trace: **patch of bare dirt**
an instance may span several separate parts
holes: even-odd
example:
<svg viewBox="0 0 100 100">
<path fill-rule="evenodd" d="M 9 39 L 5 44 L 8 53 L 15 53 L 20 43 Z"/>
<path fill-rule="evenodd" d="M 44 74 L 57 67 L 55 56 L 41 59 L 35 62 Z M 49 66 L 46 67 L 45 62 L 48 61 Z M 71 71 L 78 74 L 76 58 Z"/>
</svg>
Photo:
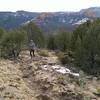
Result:
<svg viewBox="0 0 100 100">
<path fill-rule="evenodd" d="M 20 70 L 17 68 L 19 68 L 19 64 L 15 64 L 13 61 L 5 60 L 1 59 L 0 62 L 0 100 L 37 100 L 34 98 L 33 91 L 29 90 L 31 89 L 27 87 L 21 76 L 22 76 L 22 74 Z"/>
</svg>

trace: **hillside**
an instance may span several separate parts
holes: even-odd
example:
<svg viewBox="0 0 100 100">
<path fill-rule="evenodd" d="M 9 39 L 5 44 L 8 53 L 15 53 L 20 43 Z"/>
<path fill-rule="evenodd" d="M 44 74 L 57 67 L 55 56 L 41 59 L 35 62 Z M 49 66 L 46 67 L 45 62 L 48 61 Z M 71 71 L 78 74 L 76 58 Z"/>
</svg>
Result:
<svg viewBox="0 0 100 100">
<path fill-rule="evenodd" d="M 79 72 L 79 69 L 75 75 L 75 71 L 74 70 L 73 72 L 70 66 L 62 66 L 59 61 L 58 58 L 53 51 L 48 51 L 48 56 L 44 57 L 44 56 L 39 55 L 39 52 L 36 53 L 36 57 L 35 57 L 32 59 L 30 59 L 29 54 L 27 51 L 23 51 L 25 52 L 22 52 L 18 60 L 14 61 L 1 59 L 0 62 L 0 100 L 100 100 L 100 95 L 96 92 L 98 91 L 96 90 L 100 88 L 100 80 L 99 80 L 95 77 L 90 76 L 86 76 L 86 75 Z M 79 82 L 83 82 L 79 84 Z M 85 83 L 85 84 L 82 83 L 86 82 Z"/>
<path fill-rule="evenodd" d="M 93 8 L 84 9 L 78 12 L 43 12 L 39 13 L 31 12 L 22 11 L 12 12 L 0 12 L 0 27 L 3 27 L 7 29 L 10 29 L 18 27 L 28 23 L 31 21 L 35 22 L 35 23 L 41 27 L 39 28 L 43 28 L 41 29 L 46 32 L 55 31 L 63 28 L 68 30 L 70 31 L 72 30 L 79 25 L 87 21 L 88 20 L 92 20 L 96 18 L 100 17 L 100 9 L 99 7 L 95 8 L 97 7 L 91 7 Z"/>
</svg>

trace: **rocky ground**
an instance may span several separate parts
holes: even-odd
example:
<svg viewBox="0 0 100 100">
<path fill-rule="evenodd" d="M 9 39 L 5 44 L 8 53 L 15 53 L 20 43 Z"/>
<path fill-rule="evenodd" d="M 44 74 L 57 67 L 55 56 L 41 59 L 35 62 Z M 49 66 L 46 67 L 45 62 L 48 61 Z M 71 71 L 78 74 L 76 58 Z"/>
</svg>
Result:
<svg viewBox="0 0 100 100">
<path fill-rule="evenodd" d="M 77 73 L 71 70 L 69 66 L 65 66 L 61 65 L 57 57 L 54 52 L 48 52 L 48 56 L 45 57 L 41 56 L 37 53 L 36 55 L 37 56 L 32 59 L 29 57 L 29 53 L 27 51 L 23 51 L 25 52 L 22 52 L 18 60 L 14 61 L 1 59 L 0 62 L 0 100 L 100 100 L 100 95 L 98 90 L 100 89 L 100 82 L 99 78 L 90 76 L 86 76 L 85 74 L 80 71 L 77 71 Z"/>
</svg>

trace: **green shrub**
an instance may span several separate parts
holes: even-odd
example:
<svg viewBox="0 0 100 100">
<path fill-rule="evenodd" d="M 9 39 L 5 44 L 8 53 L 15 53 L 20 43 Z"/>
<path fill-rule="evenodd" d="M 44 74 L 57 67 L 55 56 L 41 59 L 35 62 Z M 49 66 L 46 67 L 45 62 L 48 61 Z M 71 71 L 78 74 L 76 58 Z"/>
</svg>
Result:
<svg viewBox="0 0 100 100">
<path fill-rule="evenodd" d="M 74 51 L 74 54 L 75 64 L 87 73 L 92 75 L 96 75 L 96 77 L 99 73 L 100 75 L 100 69 L 99 71 L 100 67 L 100 20 L 97 20 L 91 23 L 90 21 L 89 23 L 89 21 L 83 24 L 82 24 L 77 28 L 76 29 L 73 33 L 72 40 L 72 45 L 73 43 L 72 48 L 73 46 L 72 50 Z"/>
<path fill-rule="evenodd" d="M 55 40 L 56 48 L 58 48 L 60 50 L 65 52 L 65 51 L 69 49 L 70 46 L 71 34 L 70 32 L 62 31 L 61 32 L 57 32 L 59 33 L 55 35 Z"/>
<path fill-rule="evenodd" d="M 1 40 L 1 56 L 4 57 L 8 58 L 11 57 L 17 57 L 19 54 L 21 50 L 21 48 L 25 38 L 25 34 L 24 33 L 20 31 L 14 30 L 15 31 L 6 32 L 3 36 Z"/>
</svg>

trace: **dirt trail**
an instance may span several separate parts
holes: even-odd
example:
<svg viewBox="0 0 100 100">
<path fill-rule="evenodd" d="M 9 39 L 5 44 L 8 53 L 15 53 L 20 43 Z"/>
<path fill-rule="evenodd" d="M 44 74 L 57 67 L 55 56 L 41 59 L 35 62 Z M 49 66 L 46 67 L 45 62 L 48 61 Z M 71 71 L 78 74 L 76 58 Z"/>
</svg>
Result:
<svg viewBox="0 0 100 100">
<path fill-rule="evenodd" d="M 66 73 L 65 73 L 64 74 L 62 69 L 60 73 L 58 68 L 63 66 L 60 64 L 58 59 L 54 52 L 49 52 L 49 56 L 47 57 L 42 57 L 37 54 L 33 59 L 30 58 L 28 52 L 23 52 L 21 55 L 22 61 L 21 59 L 20 66 L 21 66 L 20 68 L 23 74 L 23 78 L 28 87 L 33 91 L 34 91 L 34 94 L 37 99 L 38 100 L 85 100 L 83 96 L 85 96 L 87 99 L 90 98 L 90 100 L 94 99 L 95 100 L 100 100 L 100 98 L 96 97 L 92 92 L 96 91 L 96 88 L 100 86 L 96 84 L 100 83 L 99 82 L 95 83 L 96 85 L 91 84 L 91 81 L 88 81 L 87 84 L 86 88 L 82 89 L 84 88 L 78 87 L 80 86 L 76 83 L 79 82 L 79 76 L 76 75 L 79 75 L 74 73 L 74 75 L 69 73 L 68 74 L 69 69 L 66 69 Z M 65 69 L 63 70 L 65 71 Z"/>
<path fill-rule="evenodd" d="M 72 80 L 69 78 L 69 74 L 64 74 L 56 72 L 51 66 L 57 65 L 61 65 L 60 64 L 58 60 L 57 56 L 55 56 L 54 52 L 50 52 L 49 56 L 47 57 L 42 57 L 38 55 L 32 59 L 30 59 L 29 54 L 25 52 L 24 54 L 24 51 L 21 55 L 22 61 L 21 59 L 20 66 L 21 66 L 20 70 L 21 70 L 23 74 L 23 78 L 29 88 L 33 90 L 34 92 L 35 98 L 36 96 L 38 100 L 82 100 L 81 98 L 82 96 L 80 92 L 79 94 L 79 90 L 75 88 L 76 87 L 72 84 L 74 83 L 70 83 L 73 79 Z M 46 65 L 49 67 L 44 67 Z M 77 80 L 77 79 L 78 78 L 74 79 Z M 76 92 L 77 90 L 77 94 Z"/>
<path fill-rule="evenodd" d="M 44 93 L 44 94 L 46 93 L 45 89 L 42 89 L 44 84 L 46 84 L 48 89 L 49 84 L 46 79 L 50 79 L 51 80 L 53 79 L 52 75 L 53 74 L 49 72 L 42 69 L 41 68 L 42 65 L 52 65 L 56 63 L 56 64 L 59 63 L 59 62 L 56 56 L 54 56 L 51 52 L 50 57 L 42 57 L 38 55 L 32 59 L 30 58 L 28 53 L 24 52 L 26 53 L 23 52 L 21 55 L 22 61 L 21 59 L 20 66 L 21 66 L 20 69 L 21 70 L 23 74 L 23 78 L 26 83 L 28 87 L 34 91 L 35 91 L 35 96 L 37 97 L 42 94 Z"/>
</svg>

